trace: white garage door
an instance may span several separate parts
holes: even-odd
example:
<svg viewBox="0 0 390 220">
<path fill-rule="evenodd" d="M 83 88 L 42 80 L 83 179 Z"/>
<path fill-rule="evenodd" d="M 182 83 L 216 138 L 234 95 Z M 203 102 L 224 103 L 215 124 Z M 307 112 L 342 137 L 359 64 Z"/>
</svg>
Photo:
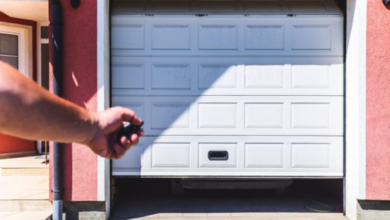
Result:
<svg viewBox="0 0 390 220">
<path fill-rule="evenodd" d="M 112 105 L 130 107 L 146 122 L 144 128 L 146 135 L 137 146 L 133 147 L 122 160 L 113 161 L 113 175 L 174 176 L 281 176 L 343 177 L 343 16 L 333 1 L 194 1 L 114 1 L 111 33 L 112 79 Z"/>
</svg>

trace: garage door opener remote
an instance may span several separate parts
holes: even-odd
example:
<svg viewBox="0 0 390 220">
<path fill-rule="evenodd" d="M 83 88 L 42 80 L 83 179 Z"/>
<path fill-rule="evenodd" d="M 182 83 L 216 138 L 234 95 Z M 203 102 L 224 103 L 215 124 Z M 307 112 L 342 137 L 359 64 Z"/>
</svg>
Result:
<svg viewBox="0 0 390 220">
<path fill-rule="evenodd" d="M 122 127 L 120 131 L 119 131 L 117 135 L 117 139 L 118 141 L 120 140 L 122 136 L 126 136 L 129 140 L 132 134 L 134 134 L 138 133 L 138 132 L 141 128 L 143 126 L 144 122 L 142 121 L 140 125 L 128 124 Z"/>
</svg>

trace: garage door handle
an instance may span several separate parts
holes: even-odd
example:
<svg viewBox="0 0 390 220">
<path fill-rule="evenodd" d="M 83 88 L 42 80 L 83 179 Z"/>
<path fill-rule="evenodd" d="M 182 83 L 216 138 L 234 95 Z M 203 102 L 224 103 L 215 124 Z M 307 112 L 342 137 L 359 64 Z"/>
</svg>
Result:
<svg viewBox="0 0 390 220">
<path fill-rule="evenodd" d="M 228 155 L 229 155 L 227 151 L 210 151 L 209 150 L 208 155 L 209 160 L 228 160 Z"/>
</svg>

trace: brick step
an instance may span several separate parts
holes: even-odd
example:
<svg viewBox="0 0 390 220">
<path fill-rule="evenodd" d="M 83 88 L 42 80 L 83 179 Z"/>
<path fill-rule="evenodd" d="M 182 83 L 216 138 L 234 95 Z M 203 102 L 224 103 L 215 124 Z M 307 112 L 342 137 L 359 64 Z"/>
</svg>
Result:
<svg viewBox="0 0 390 220">
<path fill-rule="evenodd" d="M 47 200 L 0 200 L 0 212 L 42 212 L 51 212 L 52 208 L 52 203 Z M 0 215 L 0 219 L 2 219 L 1 217 Z"/>
</svg>

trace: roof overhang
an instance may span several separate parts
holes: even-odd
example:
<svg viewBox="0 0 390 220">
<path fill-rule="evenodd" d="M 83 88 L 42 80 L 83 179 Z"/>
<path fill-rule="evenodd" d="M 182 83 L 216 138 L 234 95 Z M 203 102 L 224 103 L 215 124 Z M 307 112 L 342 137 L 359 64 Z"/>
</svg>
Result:
<svg viewBox="0 0 390 220">
<path fill-rule="evenodd" d="M 0 0 L 0 11 L 11 17 L 16 18 L 36 21 L 39 22 L 47 22 L 49 21 L 48 12 L 49 7 L 48 0 L 26 0 L 22 1 L 18 0 Z"/>
</svg>

